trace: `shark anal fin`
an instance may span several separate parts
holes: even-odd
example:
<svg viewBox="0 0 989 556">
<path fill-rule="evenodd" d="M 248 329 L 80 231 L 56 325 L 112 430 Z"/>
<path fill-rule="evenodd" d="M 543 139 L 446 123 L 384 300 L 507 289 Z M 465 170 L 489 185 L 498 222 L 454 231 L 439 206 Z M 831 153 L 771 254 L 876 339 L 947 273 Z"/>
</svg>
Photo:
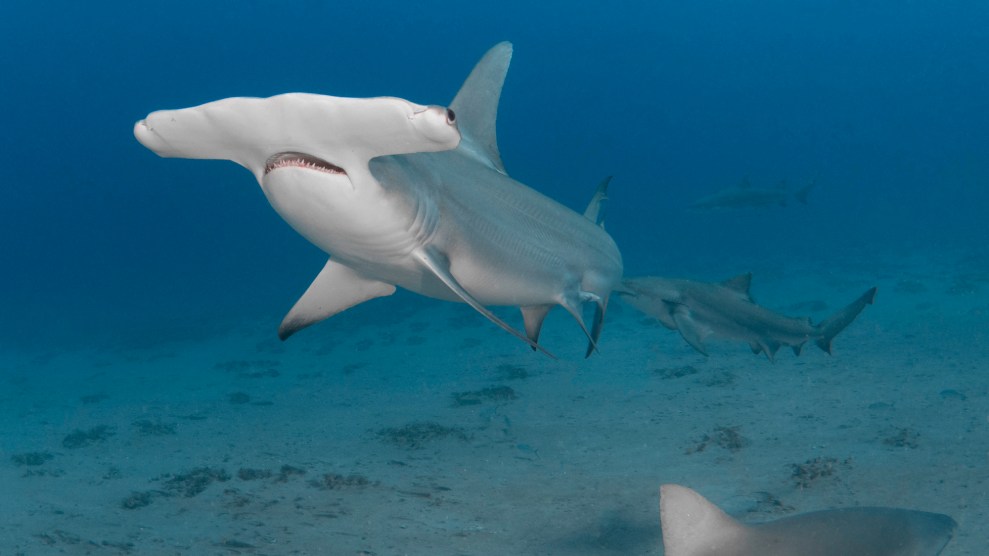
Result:
<svg viewBox="0 0 989 556">
<path fill-rule="evenodd" d="M 709 335 L 709 331 L 697 323 L 691 316 L 689 309 L 682 305 L 676 305 L 675 309 L 672 311 L 673 319 L 682 337 L 696 350 L 707 357 L 708 353 L 704 344 L 704 339 Z"/>
<path fill-rule="evenodd" d="M 531 339 L 527 335 L 520 332 L 494 314 L 462 287 L 450 271 L 448 262 L 445 256 L 433 250 L 423 247 L 415 252 L 416 257 L 441 281 L 462 300 L 501 328 L 515 336 L 535 349 L 540 351 L 552 358 L 556 358 L 553 354 Z"/>
<path fill-rule="evenodd" d="M 279 339 L 284 340 L 301 329 L 325 319 L 351 307 L 368 300 L 393 294 L 396 289 L 394 285 L 365 278 L 350 268 L 330 259 L 305 292 L 284 318 L 278 330 Z"/>
</svg>

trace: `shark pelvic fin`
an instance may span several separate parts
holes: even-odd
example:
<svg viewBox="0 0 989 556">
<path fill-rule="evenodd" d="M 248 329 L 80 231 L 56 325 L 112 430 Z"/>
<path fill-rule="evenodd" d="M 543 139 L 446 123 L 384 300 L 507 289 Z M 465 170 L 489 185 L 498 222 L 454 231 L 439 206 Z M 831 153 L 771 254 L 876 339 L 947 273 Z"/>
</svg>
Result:
<svg viewBox="0 0 989 556">
<path fill-rule="evenodd" d="M 503 42 L 492 47 L 476 65 L 449 106 L 456 114 L 461 137 L 461 149 L 503 174 L 506 173 L 498 148 L 496 133 L 496 123 L 498 107 L 501 93 L 513 53 L 512 43 Z"/>
<path fill-rule="evenodd" d="M 552 358 L 556 358 L 553 354 L 531 339 L 527 335 L 520 332 L 494 314 L 463 288 L 451 273 L 449 267 L 449 263 L 445 255 L 429 248 L 422 248 L 415 251 L 415 256 L 441 281 L 463 301 L 472 307 L 498 326 L 515 336 L 535 349 L 540 351 Z"/>
<path fill-rule="evenodd" d="M 537 343 L 543 323 L 548 313 L 555 306 L 551 305 L 536 305 L 532 306 L 524 306 L 520 308 L 523 315 L 524 325 L 527 337 L 534 343 Z"/>
<path fill-rule="evenodd" d="M 283 319 L 278 331 L 279 338 L 284 340 L 301 329 L 321 321 L 351 307 L 368 300 L 393 294 L 396 289 L 394 285 L 365 278 L 350 268 L 330 259 L 302 296 Z"/>
</svg>

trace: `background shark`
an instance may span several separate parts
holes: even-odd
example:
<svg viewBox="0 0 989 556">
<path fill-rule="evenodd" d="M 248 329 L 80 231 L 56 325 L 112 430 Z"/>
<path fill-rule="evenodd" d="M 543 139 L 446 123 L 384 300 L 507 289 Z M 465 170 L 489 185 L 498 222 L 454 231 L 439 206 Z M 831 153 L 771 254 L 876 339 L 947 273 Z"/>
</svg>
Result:
<svg viewBox="0 0 989 556">
<path fill-rule="evenodd" d="M 695 210 L 708 210 L 745 208 L 775 206 L 787 206 L 792 198 L 802 204 L 806 204 L 808 195 L 815 186 L 815 182 L 792 192 L 784 181 L 774 188 L 765 188 L 753 187 L 746 178 L 738 186 L 726 188 L 709 195 L 700 198 L 690 204 L 688 208 Z"/>
<path fill-rule="evenodd" d="M 947 515 L 893 508 L 860 507 L 812 512 L 793 516 L 770 522 L 748 525 L 736 521 L 695 491 L 679 485 L 669 484 L 661 486 L 660 508 L 665 556 L 937 556 L 951 539 L 958 524 Z"/>
<path fill-rule="evenodd" d="M 750 297 L 751 274 L 744 274 L 721 283 L 707 283 L 690 280 L 655 277 L 630 278 L 623 281 L 617 293 L 632 306 L 656 318 L 667 328 L 679 331 L 684 339 L 700 353 L 707 355 L 705 340 L 711 336 L 746 341 L 754 353 L 765 353 L 771 361 L 782 345 L 790 346 L 798 356 L 805 342 L 812 340 L 824 351 L 830 354 L 833 338 L 852 322 L 865 306 L 874 303 L 877 287 L 870 288 L 853 302 L 816 325 L 808 318 L 787 317 L 755 304 Z"/>
</svg>

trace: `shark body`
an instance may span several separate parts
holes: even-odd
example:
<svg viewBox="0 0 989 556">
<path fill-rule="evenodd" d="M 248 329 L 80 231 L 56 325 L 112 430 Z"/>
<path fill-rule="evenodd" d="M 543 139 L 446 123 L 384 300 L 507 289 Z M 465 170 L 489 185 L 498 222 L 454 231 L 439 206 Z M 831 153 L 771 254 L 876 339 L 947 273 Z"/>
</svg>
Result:
<svg viewBox="0 0 989 556">
<path fill-rule="evenodd" d="M 655 277 L 631 278 L 625 279 L 616 291 L 628 303 L 647 314 L 656 318 L 667 328 L 679 331 L 682 337 L 700 353 L 707 355 L 705 340 L 712 336 L 743 341 L 749 344 L 754 353 L 765 353 L 771 361 L 781 346 L 790 346 L 798 356 L 806 342 L 812 341 L 830 355 L 833 338 L 852 322 L 865 306 L 874 303 L 876 287 L 869 289 L 853 302 L 818 324 L 812 323 L 810 319 L 788 317 L 755 304 L 749 294 L 752 274 L 744 274 L 721 283 L 709 283 L 690 280 Z"/>
<path fill-rule="evenodd" d="M 785 182 L 774 188 L 752 187 L 748 180 L 744 180 L 740 185 L 723 189 L 709 195 L 700 198 L 690 204 L 688 208 L 699 211 L 710 210 L 781 206 L 786 207 L 791 199 L 795 200 L 803 204 L 807 204 L 807 196 L 814 187 L 813 183 L 791 193 Z"/>
<path fill-rule="evenodd" d="M 695 491 L 679 485 L 669 484 L 661 486 L 660 510 L 665 556 L 937 556 L 951 539 L 957 524 L 951 517 L 941 514 L 895 508 L 861 507 L 811 512 L 764 523 L 749 525 L 736 521 Z"/>
<path fill-rule="evenodd" d="M 392 294 L 398 286 L 429 297 L 467 303 L 499 326 L 545 353 L 537 341 L 546 313 L 560 305 L 573 315 L 588 337 L 588 356 L 596 346 L 610 294 L 622 278 L 622 260 L 616 244 L 600 225 L 507 176 L 496 142 L 495 121 L 502 87 L 512 55 L 511 45 L 503 42 L 490 50 L 473 70 L 449 108 L 422 106 L 397 98 L 354 99 L 294 93 L 264 99 L 230 98 L 186 109 L 153 112 L 134 126 L 135 137 L 144 145 L 161 156 L 231 160 L 251 170 L 273 208 L 300 234 L 331 256 L 327 264 L 284 319 L 278 331 L 281 338 L 367 300 Z M 520 332 L 486 309 L 492 305 L 520 306 L 526 331 Z M 583 323 L 581 308 L 587 301 L 596 305 L 591 328 Z"/>
</svg>

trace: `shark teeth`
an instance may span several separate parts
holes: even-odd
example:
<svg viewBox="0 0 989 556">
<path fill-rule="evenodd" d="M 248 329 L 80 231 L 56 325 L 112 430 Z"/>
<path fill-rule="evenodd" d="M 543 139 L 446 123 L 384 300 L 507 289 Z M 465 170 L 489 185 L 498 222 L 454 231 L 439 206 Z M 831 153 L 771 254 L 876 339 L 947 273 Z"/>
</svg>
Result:
<svg viewBox="0 0 989 556">
<path fill-rule="evenodd" d="M 282 168 L 302 168 L 332 174 L 343 175 L 347 175 L 346 171 L 342 168 L 331 163 L 313 156 L 304 153 L 292 152 L 286 152 L 277 154 L 269 158 L 265 166 L 264 173 L 266 175 L 275 170 Z"/>
</svg>

